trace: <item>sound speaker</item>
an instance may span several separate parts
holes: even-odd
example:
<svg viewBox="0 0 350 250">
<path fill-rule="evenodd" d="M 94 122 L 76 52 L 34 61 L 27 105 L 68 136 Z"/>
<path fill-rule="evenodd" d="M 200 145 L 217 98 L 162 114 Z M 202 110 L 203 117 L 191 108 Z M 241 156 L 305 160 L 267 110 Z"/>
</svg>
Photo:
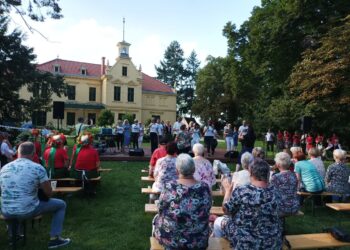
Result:
<svg viewBox="0 0 350 250">
<path fill-rule="evenodd" d="M 141 147 L 140 149 L 129 149 L 129 156 L 144 156 L 144 151 Z"/>
<path fill-rule="evenodd" d="M 301 119 L 301 130 L 305 132 L 309 132 L 311 130 L 312 124 L 312 118 L 308 116 L 303 116 Z"/>
<path fill-rule="evenodd" d="M 224 157 L 227 158 L 231 159 L 238 158 L 239 152 L 237 151 L 229 151 L 225 153 Z"/>
<path fill-rule="evenodd" d="M 59 101 L 55 101 L 54 103 L 53 101 L 53 119 L 64 119 L 64 102 Z"/>
</svg>

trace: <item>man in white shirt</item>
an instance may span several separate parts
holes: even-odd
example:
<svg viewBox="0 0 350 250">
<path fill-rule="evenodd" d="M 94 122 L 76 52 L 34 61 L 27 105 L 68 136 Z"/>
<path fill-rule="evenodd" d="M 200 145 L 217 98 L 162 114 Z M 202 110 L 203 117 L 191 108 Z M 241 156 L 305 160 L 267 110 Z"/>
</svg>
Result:
<svg viewBox="0 0 350 250">
<path fill-rule="evenodd" d="M 0 186 L 2 199 L 1 202 L 1 207 L 2 215 L 6 218 L 12 219 L 10 218 L 24 219 L 34 217 L 44 213 L 53 213 L 53 216 L 51 226 L 50 239 L 48 249 L 61 247 L 70 243 L 70 239 L 61 238 L 66 207 L 66 203 L 61 199 L 48 198 L 43 201 L 38 199 L 38 189 L 40 187 L 46 197 L 50 197 L 52 194 L 51 186 L 45 168 L 40 165 L 33 162 L 32 160 L 35 152 L 35 148 L 33 142 L 24 142 L 19 146 L 18 153 L 18 159 L 9 163 L 2 168 L 0 172 Z M 8 232 L 12 232 L 11 228 Z"/>
<path fill-rule="evenodd" d="M 176 122 L 173 125 L 172 131 L 173 133 L 173 138 L 175 138 L 180 131 L 180 128 L 183 123 L 182 122 L 181 123 L 182 119 L 181 117 L 178 117 Z"/>
<path fill-rule="evenodd" d="M 138 140 L 140 132 L 140 127 L 138 123 L 138 120 L 136 119 L 135 118 L 134 122 L 131 127 L 131 138 L 133 145 L 134 150 L 135 148 L 139 148 L 138 145 Z"/>
<path fill-rule="evenodd" d="M 81 117 L 79 119 L 78 117 L 78 122 L 75 126 L 76 134 L 76 136 L 80 136 L 78 135 L 83 133 L 83 131 L 92 126 L 92 124 L 90 125 L 84 124 L 84 119 L 85 118 Z"/>
<path fill-rule="evenodd" d="M 267 143 L 266 148 L 266 152 L 271 151 L 273 152 L 274 150 L 274 139 L 275 137 L 273 131 L 272 133 L 270 129 L 268 129 L 268 131 L 265 136 L 266 142 Z"/>
<path fill-rule="evenodd" d="M 157 129 L 159 141 L 162 139 L 164 132 L 164 126 L 160 121 L 160 119 L 157 119 L 157 123 L 158 129 Z"/>
<path fill-rule="evenodd" d="M 240 136 L 243 136 L 247 134 L 248 130 L 248 125 L 247 125 L 245 120 L 243 120 L 242 124 L 239 128 L 238 132 Z"/>
</svg>

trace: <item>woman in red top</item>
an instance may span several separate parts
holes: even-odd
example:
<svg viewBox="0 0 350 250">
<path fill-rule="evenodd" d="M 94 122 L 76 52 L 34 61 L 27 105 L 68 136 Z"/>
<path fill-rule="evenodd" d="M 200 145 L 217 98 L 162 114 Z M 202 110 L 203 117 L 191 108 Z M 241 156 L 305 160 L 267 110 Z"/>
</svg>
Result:
<svg viewBox="0 0 350 250">
<path fill-rule="evenodd" d="M 89 178 L 95 178 L 99 176 L 99 172 L 100 162 L 98 151 L 91 145 L 93 141 L 92 135 L 87 132 L 82 135 L 78 137 L 78 144 L 74 146 L 73 151 L 71 162 L 71 166 L 74 178 L 81 179 L 81 175 L 84 169 L 85 175 Z"/>
<path fill-rule="evenodd" d="M 45 163 L 49 176 L 49 178 L 62 178 L 67 177 L 68 171 L 68 162 L 69 162 L 67 153 L 65 149 L 63 147 L 63 143 L 61 137 L 61 135 L 55 135 L 51 138 L 49 147 L 45 149 L 44 156 Z"/>
<path fill-rule="evenodd" d="M 281 152 L 284 148 L 283 133 L 279 130 L 277 134 L 277 146 L 278 152 Z"/>
<path fill-rule="evenodd" d="M 289 132 L 288 131 L 284 131 L 284 148 L 290 148 L 291 146 L 291 136 Z"/>
<path fill-rule="evenodd" d="M 310 151 L 308 150 L 311 149 L 313 146 L 314 140 L 311 134 L 309 133 L 306 139 L 306 152 Z"/>
<path fill-rule="evenodd" d="M 293 147 L 299 147 L 300 145 L 300 136 L 298 132 L 296 131 L 293 136 Z"/>
</svg>

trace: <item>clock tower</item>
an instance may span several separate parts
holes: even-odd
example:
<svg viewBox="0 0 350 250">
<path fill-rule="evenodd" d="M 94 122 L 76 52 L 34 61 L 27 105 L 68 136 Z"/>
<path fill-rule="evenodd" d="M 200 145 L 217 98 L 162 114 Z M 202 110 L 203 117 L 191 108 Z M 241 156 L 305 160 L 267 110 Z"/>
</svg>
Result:
<svg viewBox="0 0 350 250">
<path fill-rule="evenodd" d="M 123 39 L 123 41 L 118 43 L 117 46 L 119 50 L 119 57 L 122 58 L 129 58 L 129 48 L 131 44 L 126 42 Z"/>
</svg>

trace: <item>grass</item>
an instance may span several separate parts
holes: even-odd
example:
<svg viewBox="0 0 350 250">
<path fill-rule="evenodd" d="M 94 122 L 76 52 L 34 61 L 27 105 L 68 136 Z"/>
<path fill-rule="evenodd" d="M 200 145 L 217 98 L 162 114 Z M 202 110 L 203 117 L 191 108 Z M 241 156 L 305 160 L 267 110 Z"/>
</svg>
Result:
<svg viewBox="0 0 350 250">
<path fill-rule="evenodd" d="M 154 215 L 144 214 L 144 204 L 148 202 L 148 197 L 140 192 L 140 187 L 146 187 L 149 183 L 143 183 L 139 180 L 142 174 L 140 170 L 146 167 L 148 163 L 138 162 L 103 162 L 101 167 L 108 168 L 112 168 L 112 172 L 102 173 L 102 181 L 95 198 L 88 199 L 79 194 L 74 195 L 71 197 L 63 197 L 67 203 L 67 212 L 62 236 L 71 238 L 73 243 L 62 249 L 73 250 L 101 250 L 105 249 L 118 250 L 140 250 L 149 249 L 149 237 L 151 234 L 151 222 Z M 306 202 L 303 210 L 306 215 L 298 217 L 291 217 L 287 219 L 287 228 L 288 234 L 296 234 L 322 232 L 323 227 L 335 226 L 339 224 L 350 232 L 350 221 L 346 214 L 337 212 L 325 207 L 316 208 L 316 213 L 314 217 L 312 216 L 310 203 Z M 36 223 L 33 231 L 28 224 L 28 232 L 27 245 L 17 249 L 36 250 L 47 249 L 48 235 L 50 228 L 51 215 L 45 215 L 40 225 Z M 8 248 L 9 250 L 4 221 L 0 227 L 0 249 L 4 250 Z M 221 206 L 222 198 L 216 197 L 214 206 Z"/>
</svg>

